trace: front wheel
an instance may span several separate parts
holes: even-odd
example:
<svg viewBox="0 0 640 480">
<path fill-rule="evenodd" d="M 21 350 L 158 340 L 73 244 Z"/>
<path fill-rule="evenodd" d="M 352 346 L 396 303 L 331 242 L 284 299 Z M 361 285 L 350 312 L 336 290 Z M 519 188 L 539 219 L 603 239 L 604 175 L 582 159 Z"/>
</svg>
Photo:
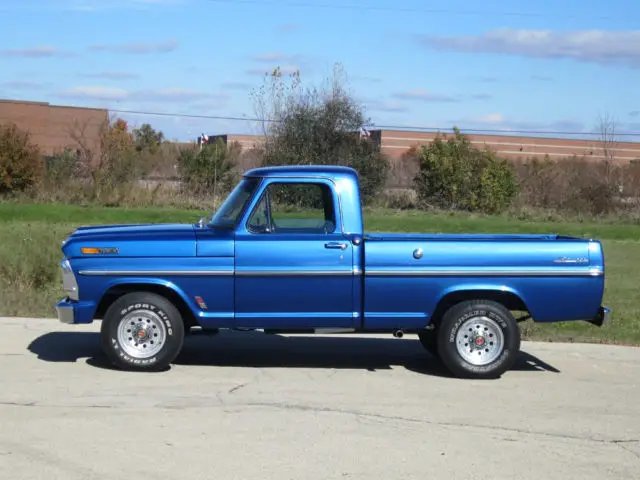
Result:
<svg viewBox="0 0 640 480">
<path fill-rule="evenodd" d="M 125 370 L 160 370 L 169 366 L 179 353 L 182 347 L 185 333 L 183 320 L 177 308 L 166 298 L 156 294 L 145 292 L 134 292 L 118 298 L 108 309 L 102 322 L 101 333 L 101 341 L 104 352 L 115 365 Z"/>
<path fill-rule="evenodd" d="M 438 349 L 441 360 L 450 371 L 458 377 L 479 379 L 498 378 L 514 364 L 520 349 L 521 337 L 519 327 L 511 312 L 501 304 L 493 301 L 476 300 L 457 303 L 445 313 L 439 326 Z"/>
</svg>

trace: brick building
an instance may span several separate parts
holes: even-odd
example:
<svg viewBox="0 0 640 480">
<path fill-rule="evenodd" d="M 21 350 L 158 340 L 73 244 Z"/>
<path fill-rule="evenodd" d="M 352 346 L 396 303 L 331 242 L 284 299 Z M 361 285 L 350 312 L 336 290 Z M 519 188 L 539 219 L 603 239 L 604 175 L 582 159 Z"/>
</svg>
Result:
<svg viewBox="0 0 640 480">
<path fill-rule="evenodd" d="M 579 157 L 591 158 L 595 160 L 602 159 L 604 154 L 603 143 L 597 136 L 590 140 L 576 139 L 503 135 L 465 134 L 474 146 L 481 148 L 489 148 L 502 157 L 512 160 L 524 159 L 530 157 L 543 157 L 548 154 L 551 159 L 556 159 L 575 155 Z M 411 148 L 430 143 L 438 134 L 434 132 L 421 132 L 402 130 L 371 130 L 370 136 L 391 159 L 396 160 Z M 617 140 L 609 143 L 610 152 L 615 156 L 615 160 L 622 163 L 628 163 L 635 160 L 640 160 L 640 142 L 625 142 Z M 263 137 L 256 135 L 242 135 L 225 134 L 209 136 L 210 142 L 220 138 L 226 143 L 238 142 L 245 150 L 259 145 Z"/>
<path fill-rule="evenodd" d="M 28 130 L 45 155 L 52 155 L 67 148 L 75 149 L 77 144 L 71 131 L 82 132 L 83 138 L 94 149 L 98 141 L 100 129 L 109 119 L 109 112 L 105 109 L 86 108 L 52 105 L 45 102 L 34 102 L 0 99 L 0 124 L 14 123 L 21 129 Z M 486 146 L 501 156 L 514 160 L 535 156 L 541 157 L 547 155 L 555 159 L 574 155 L 597 159 L 602 158 L 603 154 L 602 142 L 596 137 L 589 140 L 561 138 L 549 138 L 503 135 L 489 135 L 467 134 L 473 144 L 481 148 Z M 415 146 L 427 144 L 435 138 L 436 133 L 404 130 L 372 130 L 370 134 L 372 139 L 393 159 L 396 166 L 402 170 L 403 166 L 399 160 L 408 149 Z M 613 150 L 615 160 L 624 164 L 640 159 L 640 142 L 628 142 L 616 141 Z M 259 146 L 263 138 L 258 135 L 244 135 L 224 134 L 209 136 L 211 142 L 220 137 L 225 143 L 238 142 L 245 152 L 255 146 Z M 246 169 L 252 166 L 253 159 L 247 158 L 241 168 Z"/>
<path fill-rule="evenodd" d="M 543 157 L 548 154 L 551 159 L 556 159 L 575 155 L 579 157 L 591 158 L 595 160 L 602 159 L 604 154 L 603 143 L 596 135 L 590 140 L 559 138 L 515 136 L 507 135 L 465 134 L 474 146 L 481 148 L 487 147 L 502 157 L 512 160 L 523 159 L 529 157 Z M 438 133 L 397 130 L 375 130 L 370 133 L 384 151 L 392 158 L 398 158 L 411 147 L 427 144 L 436 137 Z M 609 143 L 609 148 L 616 160 L 622 163 L 628 163 L 634 160 L 640 160 L 640 142 L 625 142 L 617 140 Z"/>
<path fill-rule="evenodd" d="M 38 145 L 44 155 L 53 155 L 62 151 L 66 148 L 77 149 L 77 143 L 74 139 L 74 133 L 81 133 L 83 140 L 95 147 L 98 141 L 100 129 L 109 119 L 108 111 L 104 109 L 85 108 L 51 105 L 45 102 L 34 102 L 0 99 L 0 124 L 9 124 L 14 123 L 18 128 L 28 131 L 31 135 L 32 141 Z"/>
</svg>

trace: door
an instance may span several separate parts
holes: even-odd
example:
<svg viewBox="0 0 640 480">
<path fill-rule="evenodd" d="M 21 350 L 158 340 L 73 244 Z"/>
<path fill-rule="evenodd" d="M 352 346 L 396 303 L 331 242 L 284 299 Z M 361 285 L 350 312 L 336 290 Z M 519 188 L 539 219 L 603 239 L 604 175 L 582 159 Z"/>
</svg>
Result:
<svg viewBox="0 0 640 480">
<path fill-rule="evenodd" d="M 241 327 L 288 329 L 339 328 L 354 328 L 356 320 L 353 298 L 353 245 L 342 233 L 337 197 L 329 181 L 317 180 L 312 181 L 279 179 L 268 179 L 259 200 L 248 214 L 246 223 L 240 226 L 236 235 L 235 270 L 235 298 L 236 326 Z"/>
</svg>

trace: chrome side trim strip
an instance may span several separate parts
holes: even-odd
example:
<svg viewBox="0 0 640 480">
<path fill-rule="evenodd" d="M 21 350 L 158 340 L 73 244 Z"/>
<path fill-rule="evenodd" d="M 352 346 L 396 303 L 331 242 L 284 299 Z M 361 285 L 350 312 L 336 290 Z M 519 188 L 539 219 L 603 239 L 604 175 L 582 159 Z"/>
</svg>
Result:
<svg viewBox="0 0 640 480">
<path fill-rule="evenodd" d="M 80 270 L 79 274 L 85 276 L 233 276 L 235 271 L 229 270 Z M 268 276 L 272 277 L 277 276 L 351 276 L 355 274 L 359 274 L 350 269 L 348 270 L 237 270 L 234 275 L 243 277 L 252 276 Z"/>
<path fill-rule="evenodd" d="M 234 274 L 233 270 L 81 270 L 78 274 L 85 276 L 233 276 Z"/>
<path fill-rule="evenodd" d="M 462 270 L 442 269 L 421 269 L 387 270 L 374 269 L 365 271 L 365 276 L 400 276 L 417 277 L 424 276 L 428 277 L 439 276 L 480 276 L 484 277 L 491 276 L 587 276 L 596 277 L 604 275 L 604 271 L 596 268 L 585 269 L 557 268 L 520 269 L 516 270 L 502 269 L 466 269 Z M 229 270 L 80 270 L 79 274 L 85 276 L 194 276 L 233 276 L 235 271 Z M 235 276 L 343 276 L 362 275 L 362 271 L 358 269 L 348 270 L 240 270 L 235 272 Z"/>
<path fill-rule="evenodd" d="M 546 276 L 587 276 L 596 277 L 604 275 L 604 271 L 596 268 L 588 269 L 554 268 L 539 268 L 530 270 L 522 269 L 517 270 L 501 269 L 467 269 L 463 270 L 441 269 L 369 270 L 364 271 L 364 276 L 389 276 L 393 277 L 404 276 L 410 277 L 467 276 L 489 277 L 494 276 L 527 276 L 531 277 Z M 83 276 L 233 276 L 235 271 L 229 270 L 82 270 L 77 273 Z M 351 270 L 240 270 L 235 272 L 235 276 L 343 276 L 362 275 L 362 271 L 356 268 Z"/>
<path fill-rule="evenodd" d="M 354 275 L 353 269 L 347 270 L 236 270 L 235 275 L 245 277 L 252 276 L 350 276 Z"/>
<path fill-rule="evenodd" d="M 585 276 L 596 277 L 604 275 L 604 271 L 598 268 L 584 269 L 557 268 L 513 269 L 483 269 L 485 268 L 459 270 L 451 269 L 419 269 L 391 270 L 369 269 L 365 270 L 365 276 L 406 276 L 410 277 L 423 276 L 427 277 L 448 276 L 477 276 L 481 277 L 502 276 L 523 276 L 527 277 L 550 276 Z"/>
</svg>

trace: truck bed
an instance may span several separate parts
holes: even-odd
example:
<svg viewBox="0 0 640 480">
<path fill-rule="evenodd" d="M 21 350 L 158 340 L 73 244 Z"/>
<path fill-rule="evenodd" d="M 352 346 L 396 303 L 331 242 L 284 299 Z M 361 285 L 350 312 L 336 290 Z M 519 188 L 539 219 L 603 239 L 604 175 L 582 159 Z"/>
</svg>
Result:
<svg viewBox="0 0 640 480">
<path fill-rule="evenodd" d="M 415 318 L 417 324 L 433 312 L 439 301 L 453 291 L 480 292 L 490 290 L 517 297 L 523 302 L 536 321 L 579 320 L 593 317 L 599 309 L 604 287 L 604 262 L 601 244 L 592 240 L 557 235 L 515 234 L 377 234 L 366 234 L 364 245 L 364 300 L 365 324 L 370 327 L 389 323 L 392 318 L 404 319 Z M 582 301 L 566 301 L 580 296 Z"/>
</svg>

